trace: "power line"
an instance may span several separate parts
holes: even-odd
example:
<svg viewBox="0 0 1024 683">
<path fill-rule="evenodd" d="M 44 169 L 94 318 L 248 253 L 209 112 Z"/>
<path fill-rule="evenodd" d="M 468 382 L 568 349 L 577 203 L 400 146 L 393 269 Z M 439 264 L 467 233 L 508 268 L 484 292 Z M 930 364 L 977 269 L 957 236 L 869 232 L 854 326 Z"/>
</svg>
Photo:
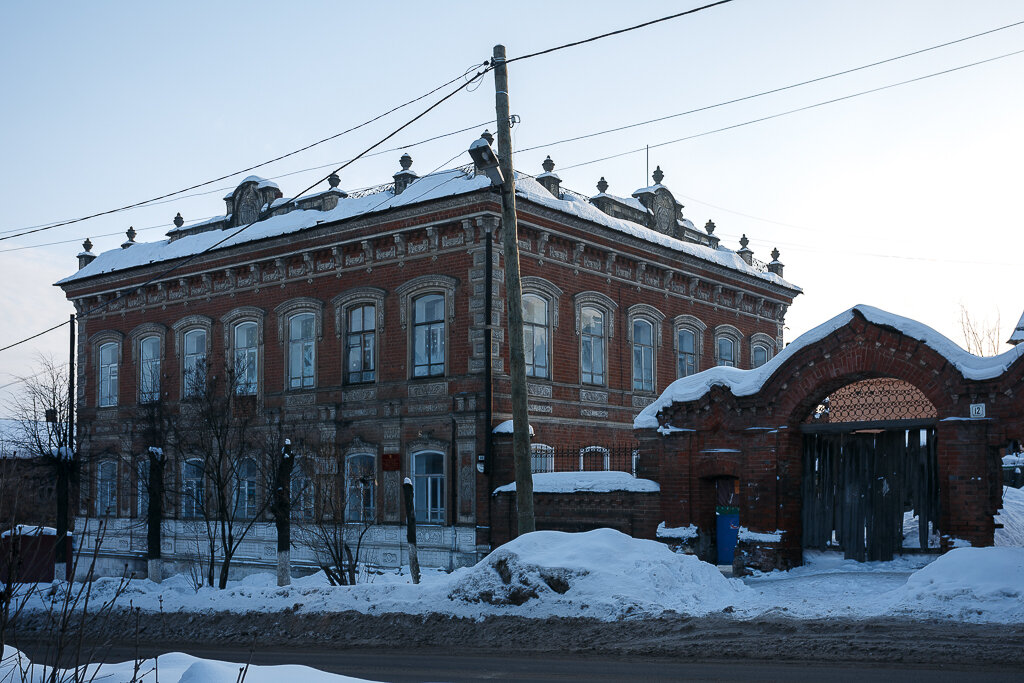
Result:
<svg viewBox="0 0 1024 683">
<path fill-rule="evenodd" d="M 528 59 L 599 40 L 605 38 L 625 33 L 703 11 L 721 5 L 728 4 L 734 0 L 720 0 L 703 6 L 670 15 L 625 28 L 616 30 L 595 36 L 520 56 L 506 60 L 507 65 L 517 61 Z"/>
<path fill-rule="evenodd" d="M 485 66 L 467 82 L 454 89 L 422 111 L 348 161 L 336 168 L 329 174 L 318 180 L 294 196 L 292 200 L 300 198 L 332 175 L 337 174 L 356 161 L 456 95 L 473 82 L 491 70 Z M 140 284 L 126 289 L 113 298 L 103 302 L 79 315 L 79 317 L 86 317 L 108 306 L 165 277 L 237 236 L 261 220 L 258 216 L 257 219 L 239 228 L 208 247 L 185 258 L 174 265 Z M 16 342 L 0 347 L 0 353 L 67 325 L 71 321 L 64 321 L 58 324 Z"/>
<path fill-rule="evenodd" d="M 902 81 L 866 90 L 754 119 L 651 145 L 567 166 L 560 166 L 561 172 L 566 170 L 642 152 L 648 150 L 747 126 L 839 102 L 940 76 L 1024 53 L 1024 50 L 1018 50 L 1009 53 Z"/>
<path fill-rule="evenodd" d="M 0 241 L 47 230 L 134 208 L 177 195 L 248 172 L 295 155 L 359 129 L 409 105 L 419 101 L 464 78 L 472 68 L 424 94 L 403 103 L 375 117 L 342 131 L 292 151 L 252 166 L 223 175 L 219 177 L 159 196 L 81 217 L 35 227 L 12 235 L 0 236 Z M 481 66 L 487 68 L 487 61 Z"/>
<path fill-rule="evenodd" d="M 826 75 L 736 98 L 714 104 L 625 125 L 521 149 L 520 153 L 585 139 L 677 118 L 777 93 L 864 70 L 953 45 L 1015 27 L 1024 25 L 1024 20 L 1013 23 L 910 52 Z"/>
</svg>

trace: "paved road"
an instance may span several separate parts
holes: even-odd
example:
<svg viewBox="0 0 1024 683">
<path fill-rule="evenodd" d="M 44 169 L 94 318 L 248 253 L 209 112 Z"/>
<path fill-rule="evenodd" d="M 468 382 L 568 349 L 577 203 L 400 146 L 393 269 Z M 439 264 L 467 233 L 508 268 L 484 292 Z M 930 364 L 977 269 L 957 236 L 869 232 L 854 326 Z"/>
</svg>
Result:
<svg viewBox="0 0 1024 683">
<path fill-rule="evenodd" d="M 484 653 L 460 655 L 442 651 L 355 650 L 285 648 L 260 648 L 255 653 L 243 648 L 182 645 L 171 649 L 151 648 L 142 650 L 145 656 L 171 651 L 184 651 L 195 656 L 226 661 L 244 662 L 250 659 L 255 665 L 299 664 L 369 680 L 394 682 L 449 681 L 642 681 L 649 683 L 660 681 L 819 681 L 859 683 L 905 681 L 937 683 L 966 681 L 1018 683 L 1021 679 L 1021 668 L 956 666 L 932 667 L 921 665 L 874 664 L 867 662 L 817 664 L 812 662 L 705 661 L 697 662 L 655 657 L 610 657 L 590 654 L 556 655 L 530 653 L 521 655 Z M 116 646 L 105 651 L 104 661 L 116 662 L 133 659 L 134 647 Z M 31 656 L 37 647 L 23 642 L 19 646 Z"/>
</svg>

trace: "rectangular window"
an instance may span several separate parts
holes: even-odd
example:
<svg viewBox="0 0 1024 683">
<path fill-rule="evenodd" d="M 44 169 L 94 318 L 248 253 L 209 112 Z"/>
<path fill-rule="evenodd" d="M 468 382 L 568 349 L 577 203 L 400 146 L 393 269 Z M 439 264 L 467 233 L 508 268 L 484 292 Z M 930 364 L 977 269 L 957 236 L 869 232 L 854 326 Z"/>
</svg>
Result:
<svg viewBox="0 0 1024 683">
<path fill-rule="evenodd" d="M 375 335 L 376 307 L 371 304 L 353 306 L 349 309 L 347 316 L 346 363 L 346 383 L 354 384 L 359 383 L 367 383 L 375 381 Z"/>
<path fill-rule="evenodd" d="M 313 314 L 300 314 L 292 317 L 289 321 L 289 389 L 311 388 L 314 384 L 315 364 L 315 318 Z"/>
<path fill-rule="evenodd" d="M 184 463 L 182 475 L 182 490 L 181 511 L 182 517 L 189 518 L 201 517 L 205 508 L 205 492 L 203 462 L 195 458 Z"/>
<path fill-rule="evenodd" d="M 239 395 L 253 395 L 257 394 L 258 366 L 258 330 L 256 322 L 244 322 L 235 326 L 234 333 L 234 346 L 235 392 Z"/>
<path fill-rule="evenodd" d="M 647 320 L 636 320 L 633 324 L 633 391 L 654 392 L 654 356 L 653 325 Z"/>
<path fill-rule="evenodd" d="M 152 336 L 141 340 L 140 345 L 141 362 L 140 367 L 140 402 L 149 403 L 158 401 L 160 389 L 160 337 Z"/>
<path fill-rule="evenodd" d="M 205 391 L 207 335 L 205 330 L 192 330 L 185 333 L 184 338 L 183 377 L 183 394 L 186 398 L 197 396 Z"/>
<path fill-rule="evenodd" d="M 429 294 L 417 298 L 414 302 L 413 333 L 413 377 L 422 377 L 443 376 L 445 371 L 445 343 L 444 294 Z"/>
<path fill-rule="evenodd" d="M 108 343 L 100 347 L 99 354 L 99 376 L 98 380 L 99 390 L 99 407 L 114 406 L 118 404 L 118 345 L 114 343 Z"/>
<path fill-rule="evenodd" d="M 717 361 L 719 366 L 735 366 L 735 343 L 731 338 L 725 337 L 718 337 L 717 342 L 718 357 Z"/>
<path fill-rule="evenodd" d="M 549 330 L 548 325 L 548 304 L 546 300 L 534 294 L 525 294 L 523 299 L 524 324 L 523 324 L 526 373 L 528 377 L 546 378 L 550 376 L 549 368 L 548 347 Z"/>
<path fill-rule="evenodd" d="M 108 461 L 100 464 L 98 472 L 97 513 L 101 516 L 117 516 L 117 463 Z"/>
<path fill-rule="evenodd" d="M 374 520 L 375 512 L 375 499 L 376 477 L 375 457 L 370 454 L 357 454 L 346 457 L 346 521 L 370 522 Z"/>
<path fill-rule="evenodd" d="M 434 452 L 414 454 L 414 506 L 417 522 L 432 523 L 444 523 L 445 505 L 444 501 L 445 487 L 443 454 Z"/>
<path fill-rule="evenodd" d="M 585 307 L 581 309 L 581 380 L 583 384 L 605 385 L 605 345 L 603 312 L 595 308 Z"/>
<path fill-rule="evenodd" d="M 685 377 L 695 374 L 697 370 L 696 336 L 693 330 L 687 329 L 679 329 L 678 334 L 678 377 Z"/>
</svg>

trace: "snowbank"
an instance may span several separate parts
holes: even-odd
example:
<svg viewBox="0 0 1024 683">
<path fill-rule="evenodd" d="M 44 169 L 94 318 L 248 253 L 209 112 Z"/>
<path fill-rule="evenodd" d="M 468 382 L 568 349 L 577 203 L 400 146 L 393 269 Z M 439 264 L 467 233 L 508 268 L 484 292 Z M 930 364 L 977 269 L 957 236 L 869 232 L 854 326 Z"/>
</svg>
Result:
<svg viewBox="0 0 1024 683">
<path fill-rule="evenodd" d="M 574 534 L 552 531 L 540 531 L 526 534 L 495 550 L 484 560 L 453 579 L 450 597 L 459 601 L 497 605 L 521 605 L 525 613 L 541 614 L 560 613 L 616 619 L 653 615 L 669 610 L 695 615 L 721 610 L 739 600 L 748 590 L 740 581 L 723 577 L 717 568 L 692 556 L 674 553 L 657 541 L 634 539 L 611 528 Z"/>
<path fill-rule="evenodd" d="M 938 614 L 967 621 L 985 621 L 1018 622 L 1024 621 L 1024 548 L 961 548 L 950 551 L 911 575 L 904 586 L 893 592 L 896 598 L 895 609 L 903 612 Z"/>
<path fill-rule="evenodd" d="M 169 683 L 235 683 L 239 677 L 239 672 L 246 664 L 203 659 L 182 653 L 169 653 L 154 659 L 143 660 L 138 670 L 142 674 L 135 678 L 135 661 L 98 665 L 94 664 L 79 670 L 83 680 L 94 680 L 106 683 L 156 683 L 155 663 L 158 662 L 160 680 Z M 278 683 L 282 681 L 301 681 L 305 683 L 342 683 L 367 681 L 360 679 L 325 672 L 309 667 L 297 665 L 265 666 L 250 665 L 245 676 L 246 683 Z M 44 683 L 52 670 L 40 665 L 33 665 L 24 654 L 12 647 L 5 646 L 0 669 L 0 681 L 24 681 L 30 683 Z M 62 681 L 72 679 L 72 670 L 58 670 L 56 678 Z"/>
<path fill-rule="evenodd" d="M 994 521 L 1004 527 L 995 529 L 994 545 L 1001 547 L 1024 547 L 1024 490 L 1005 486 L 1003 490 L 1003 497 L 1002 506 Z"/>
<path fill-rule="evenodd" d="M 675 403 L 683 403 L 701 398 L 715 386 L 726 387 L 734 396 L 749 396 L 757 393 L 777 369 L 802 349 L 821 340 L 853 320 L 855 310 L 872 323 L 896 329 L 907 336 L 919 340 L 950 362 L 968 380 L 985 380 L 999 377 L 1024 351 L 1024 343 L 998 356 L 986 357 L 974 356 L 937 331 L 919 322 L 866 305 L 857 305 L 798 337 L 774 357 L 759 368 L 747 370 L 731 367 L 718 366 L 677 380 L 670 384 L 654 402 L 642 410 L 634 420 L 634 429 L 655 429 L 659 427 L 657 416 L 661 410 Z"/>
<path fill-rule="evenodd" d="M 616 491 L 647 492 L 660 492 L 660 485 L 652 480 L 635 478 L 630 473 L 613 471 L 589 471 L 587 472 L 558 472 L 533 474 L 534 493 L 574 493 L 585 492 L 602 493 Z M 516 484 L 513 482 L 494 489 L 494 494 L 516 491 Z"/>
</svg>

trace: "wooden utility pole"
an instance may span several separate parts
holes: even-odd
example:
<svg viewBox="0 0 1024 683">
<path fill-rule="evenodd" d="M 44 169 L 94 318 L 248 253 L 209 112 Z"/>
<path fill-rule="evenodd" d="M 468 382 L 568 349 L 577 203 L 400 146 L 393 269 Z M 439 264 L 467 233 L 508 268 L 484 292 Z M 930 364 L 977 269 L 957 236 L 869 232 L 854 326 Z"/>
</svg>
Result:
<svg viewBox="0 0 1024 683">
<path fill-rule="evenodd" d="M 530 452 L 523 327 L 522 303 L 515 196 L 515 185 L 512 155 L 510 112 L 505 46 L 497 44 L 493 50 L 492 63 L 495 77 L 498 153 L 499 167 L 504 179 L 501 187 L 504 258 L 510 361 L 511 395 L 513 422 L 513 448 L 519 535 L 535 531 L 535 523 Z"/>
</svg>

